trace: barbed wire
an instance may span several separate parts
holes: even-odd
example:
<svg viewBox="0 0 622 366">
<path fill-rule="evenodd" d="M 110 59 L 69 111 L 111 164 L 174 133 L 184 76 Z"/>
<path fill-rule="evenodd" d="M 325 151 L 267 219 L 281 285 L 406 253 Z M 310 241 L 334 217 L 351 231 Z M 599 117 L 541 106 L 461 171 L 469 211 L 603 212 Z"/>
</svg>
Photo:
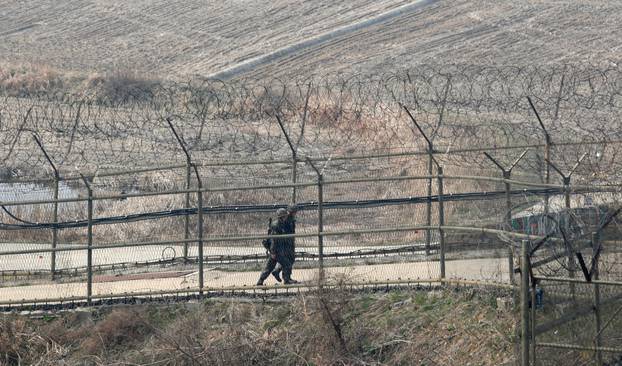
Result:
<svg viewBox="0 0 622 366">
<path fill-rule="evenodd" d="M 293 137 L 300 155 L 325 156 L 361 153 L 398 152 L 424 148 L 425 144 L 401 106 L 407 107 L 435 144 L 449 152 L 466 147 L 522 145 L 544 142 L 544 134 L 526 98 L 531 97 L 555 147 L 551 155 L 564 166 L 571 166 L 586 148 L 563 148 L 563 142 L 601 142 L 589 149 L 598 150 L 583 167 L 599 174 L 618 170 L 617 150 L 609 147 L 608 142 L 622 139 L 622 74 L 618 66 L 602 67 L 567 65 L 489 67 L 468 65 L 422 65 L 415 68 L 378 75 L 333 75 L 302 77 L 297 79 L 260 81 L 250 79 L 224 82 L 217 80 L 194 79 L 183 82 L 149 83 L 145 85 L 90 90 L 82 94 L 23 93 L 3 96 L 0 102 L 0 158 L 3 162 L 5 176 L 29 177 L 44 174 L 49 167 L 42 155 L 36 151 L 31 135 L 38 135 L 60 170 L 66 173 L 77 169 L 97 171 L 122 167 L 142 167 L 185 162 L 182 155 L 164 120 L 171 117 L 196 160 L 259 157 L 268 159 L 289 158 L 290 151 L 275 117 L 279 115 L 287 133 Z M 448 154 L 445 165 L 489 167 L 480 154 Z M 541 154 L 523 162 L 533 170 L 543 163 Z"/>
</svg>

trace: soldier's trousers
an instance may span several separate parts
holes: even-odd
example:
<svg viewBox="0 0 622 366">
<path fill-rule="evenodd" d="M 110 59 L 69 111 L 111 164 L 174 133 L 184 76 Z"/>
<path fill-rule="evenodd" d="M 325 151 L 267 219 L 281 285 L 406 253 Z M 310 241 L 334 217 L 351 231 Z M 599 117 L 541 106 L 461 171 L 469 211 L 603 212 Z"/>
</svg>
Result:
<svg viewBox="0 0 622 366">
<path fill-rule="evenodd" d="M 270 255 L 268 257 L 263 270 L 261 273 L 259 281 L 263 282 L 266 278 L 267 279 L 278 263 L 282 269 L 283 278 L 285 282 L 289 282 L 291 279 L 292 267 L 292 263 L 290 259 L 286 256 L 282 255 L 277 255 L 275 260 Z"/>
<path fill-rule="evenodd" d="M 294 251 L 290 251 L 285 255 L 289 261 L 291 265 L 290 266 L 292 269 L 293 271 L 293 267 L 295 260 L 295 253 Z M 282 271 L 282 267 L 281 264 L 277 263 L 276 267 L 273 272 L 275 272 L 279 273 Z M 290 275 L 292 271 L 290 269 Z"/>
</svg>

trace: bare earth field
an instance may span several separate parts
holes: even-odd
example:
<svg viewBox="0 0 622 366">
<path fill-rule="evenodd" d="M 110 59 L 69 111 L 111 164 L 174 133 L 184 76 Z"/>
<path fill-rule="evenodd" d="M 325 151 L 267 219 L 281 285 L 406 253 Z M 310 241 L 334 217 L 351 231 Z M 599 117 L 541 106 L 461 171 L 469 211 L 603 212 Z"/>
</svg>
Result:
<svg viewBox="0 0 622 366">
<path fill-rule="evenodd" d="M 171 78 L 181 78 L 192 75 L 271 77 L 314 73 L 390 71 L 426 62 L 512 65 L 585 62 L 601 64 L 621 59 L 622 51 L 621 4 L 617 2 L 602 1 L 526 2 L 481 0 L 477 1 L 422 1 L 419 7 L 410 2 L 395 0 L 353 0 L 345 2 L 259 1 L 165 1 L 161 0 L 123 1 L 29 1 L 7 0 L 0 8 L 0 62 L 16 64 L 31 63 L 47 65 L 57 69 L 83 72 L 130 71 Z M 239 74 L 223 75 L 221 71 L 272 53 L 270 57 Z"/>
</svg>

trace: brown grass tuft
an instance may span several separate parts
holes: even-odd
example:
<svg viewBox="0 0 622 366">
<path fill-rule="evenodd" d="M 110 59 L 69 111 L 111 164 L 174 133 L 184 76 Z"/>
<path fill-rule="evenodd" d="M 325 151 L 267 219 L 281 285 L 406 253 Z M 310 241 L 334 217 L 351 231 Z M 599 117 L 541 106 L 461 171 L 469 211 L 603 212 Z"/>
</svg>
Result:
<svg viewBox="0 0 622 366">
<path fill-rule="evenodd" d="M 63 88 L 64 84 L 63 78 L 54 70 L 46 66 L 34 64 L 24 64 L 19 66 L 0 65 L 0 90 L 11 96 L 28 96 L 43 93 L 53 93 Z"/>
<path fill-rule="evenodd" d="M 136 310 L 126 309 L 115 310 L 95 325 L 94 329 L 90 333 L 81 343 L 80 347 L 84 354 L 93 355 L 101 355 L 113 351 L 118 348 L 127 348 L 128 346 L 142 342 L 150 332 L 150 327 L 141 317 Z"/>
</svg>

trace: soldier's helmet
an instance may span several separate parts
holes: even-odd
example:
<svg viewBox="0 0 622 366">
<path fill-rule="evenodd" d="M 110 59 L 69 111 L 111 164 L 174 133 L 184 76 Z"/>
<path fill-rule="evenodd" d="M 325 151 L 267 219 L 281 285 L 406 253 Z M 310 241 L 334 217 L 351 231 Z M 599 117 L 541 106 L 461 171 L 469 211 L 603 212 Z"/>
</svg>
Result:
<svg viewBox="0 0 622 366">
<path fill-rule="evenodd" d="M 290 204 L 289 206 L 288 204 L 287 211 L 289 213 L 296 213 L 298 210 L 298 206 L 294 204 Z"/>
<path fill-rule="evenodd" d="M 286 217 L 288 214 L 287 210 L 284 208 L 278 208 L 276 212 L 276 216 L 279 218 Z"/>
</svg>

